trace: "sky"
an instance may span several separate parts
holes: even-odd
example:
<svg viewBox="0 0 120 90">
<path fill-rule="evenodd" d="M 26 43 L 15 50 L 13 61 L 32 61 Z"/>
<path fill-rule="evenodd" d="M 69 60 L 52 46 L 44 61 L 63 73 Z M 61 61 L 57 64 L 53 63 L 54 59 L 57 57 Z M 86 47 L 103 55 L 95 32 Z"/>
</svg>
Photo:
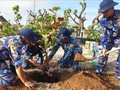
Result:
<svg viewBox="0 0 120 90">
<path fill-rule="evenodd" d="M 24 25 L 26 24 L 26 20 L 27 20 L 29 15 L 27 11 L 27 10 L 31 10 L 35 13 L 37 13 L 37 12 L 40 8 L 41 10 L 45 9 L 47 10 L 53 7 L 58 6 L 60 7 L 60 10 L 58 10 L 57 15 L 58 16 L 62 17 L 63 15 L 63 11 L 69 9 L 73 10 L 73 12 L 76 8 L 80 13 L 81 9 L 81 5 L 80 7 L 79 2 L 83 2 L 83 0 L 0 0 L 0 15 L 4 16 L 7 19 L 5 20 L 10 20 L 10 23 L 13 24 L 15 23 L 14 20 L 15 15 L 14 14 L 12 10 L 12 7 L 16 5 L 19 5 L 20 8 L 19 11 L 20 9 L 19 13 L 20 13 L 22 17 L 21 24 Z M 86 0 L 87 4 L 86 10 L 85 11 L 87 20 L 85 22 L 85 27 L 89 26 L 92 22 L 93 18 L 98 14 L 98 11 L 99 5 L 102 0 Z M 115 5 L 115 9 L 120 9 L 120 0 L 115 0 L 114 1 L 119 3 L 116 7 Z M 70 25 L 73 25 L 74 23 L 71 19 L 70 21 Z"/>
</svg>

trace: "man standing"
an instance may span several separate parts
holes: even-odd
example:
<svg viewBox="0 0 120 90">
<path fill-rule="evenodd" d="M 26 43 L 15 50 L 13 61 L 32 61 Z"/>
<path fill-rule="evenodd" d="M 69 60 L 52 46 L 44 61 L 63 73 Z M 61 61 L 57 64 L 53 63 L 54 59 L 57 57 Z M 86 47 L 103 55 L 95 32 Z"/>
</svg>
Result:
<svg viewBox="0 0 120 90">
<path fill-rule="evenodd" d="M 115 10 L 114 7 L 115 6 L 119 3 L 112 1 L 114 0 L 104 0 L 100 3 L 100 7 L 98 12 L 103 14 L 103 16 L 101 20 L 100 21 L 101 29 L 101 33 L 100 37 L 101 43 L 103 47 L 103 52 L 102 50 L 103 55 L 98 62 L 97 66 L 96 67 L 95 73 L 97 74 L 101 74 L 106 65 L 108 59 L 108 55 L 105 55 L 105 52 L 112 49 L 113 46 L 117 46 L 116 47 L 120 46 L 120 10 Z M 116 76 L 119 80 L 120 78 L 120 52 L 119 50 L 119 55 L 116 62 Z"/>
</svg>

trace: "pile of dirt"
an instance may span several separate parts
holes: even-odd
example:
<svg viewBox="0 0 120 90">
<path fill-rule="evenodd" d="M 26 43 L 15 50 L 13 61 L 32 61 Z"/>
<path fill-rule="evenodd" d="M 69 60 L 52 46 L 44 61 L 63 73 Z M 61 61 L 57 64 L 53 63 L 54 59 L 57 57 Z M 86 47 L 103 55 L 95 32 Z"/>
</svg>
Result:
<svg viewBox="0 0 120 90">
<path fill-rule="evenodd" d="M 120 90 L 120 81 L 115 78 L 114 73 L 109 73 L 111 72 L 105 73 L 102 75 L 97 75 L 93 73 L 89 70 L 88 72 L 88 70 L 84 71 L 81 71 L 77 73 L 73 73 L 67 70 L 57 70 L 54 72 L 53 72 L 52 76 L 46 75 L 48 74 L 42 73 L 40 70 L 40 72 L 36 70 L 35 71 L 31 70 L 32 71 L 27 71 L 27 74 L 28 72 L 30 78 L 35 81 L 37 86 L 35 87 L 37 88 L 31 90 Z M 18 80 L 15 86 L 7 87 L 1 87 L 0 90 L 27 90 L 28 88 L 24 86 L 22 82 L 18 79 Z"/>
<path fill-rule="evenodd" d="M 55 70 L 52 74 L 52 76 L 47 75 L 37 71 L 30 73 L 29 75 L 33 80 L 37 81 L 39 85 L 38 86 L 37 88 L 39 89 L 54 90 L 120 90 L 120 82 L 119 80 L 115 78 L 114 73 L 110 71 L 106 71 L 101 75 L 97 75 L 93 73 L 93 69 L 89 70 L 79 71 L 81 72 L 75 73 L 71 72 L 67 69 L 63 69 L 59 70 Z"/>
<path fill-rule="evenodd" d="M 116 79 L 113 75 L 106 74 L 102 76 L 96 75 L 88 71 L 83 72 L 82 70 L 80 73 L 75 74 L 68 79 L 64 81 L 59 83 L 59 84 L 63 89 L 67 89 L 68 90 L 68 89 L 73 90 L 120 90 L 120 82 L 117 80 Z"/>
</svg>

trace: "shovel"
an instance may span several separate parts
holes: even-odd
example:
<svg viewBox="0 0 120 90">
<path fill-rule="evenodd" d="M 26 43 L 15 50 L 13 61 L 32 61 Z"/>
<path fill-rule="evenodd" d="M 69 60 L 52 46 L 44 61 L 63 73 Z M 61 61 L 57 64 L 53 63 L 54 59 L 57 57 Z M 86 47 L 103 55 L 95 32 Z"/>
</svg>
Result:
<svg viewBox="0 0 120 90">
<path fill-rule="evenodd" d="M 98 64 L 98 60 L 99 61 L 101 56 L 103 56 L 103 54 L 102 54 L 98 56 L 93 58 L 92 61 L 92 65 L 95 66 Z M 120 47 L 116 47 L 118 48 L 114 48 L 106 52 L 105 55 L 109 54 L 110 53 L 120 49 Z"/>
</svg>

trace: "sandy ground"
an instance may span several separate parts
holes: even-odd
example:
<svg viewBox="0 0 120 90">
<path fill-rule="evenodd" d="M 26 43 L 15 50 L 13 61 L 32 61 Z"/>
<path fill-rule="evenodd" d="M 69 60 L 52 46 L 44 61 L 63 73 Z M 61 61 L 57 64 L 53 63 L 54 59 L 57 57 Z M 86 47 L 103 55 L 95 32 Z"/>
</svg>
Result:
<svg viewBox="0 0 120 90">
<path fill-rule="evenodd" d="M 120 90 L 120 80 L 116 79 L 115 74 L 115 61 L 117 57 L 116 53 L 118 52 L 114 52 L 109 54 L 109 60 L 107 65 L 102 75 L 97 75 L 92 72 L 96 69 L 95 68 L 91 63 L 91 61 L 84 62 L 80 63 L 81 69 L 82 70 L 77 73 L 73 73 L 66 69 L 60 69 L 62 70 L 57 69 L 52 72 L 52 76 L 47 75 L 49 74 L 44 73 L 37 69 L 33 69 L 27 70 L 25 71 L 31 79 L 35 81 L 36 85 L 36 88 L 30 90 Z M 0 90 L 27 90 L 30 88 L 25 87 L 19 79 L 18 80 L 15 86 L 7 87 L 0 87 Z M 63 53 L 63 52 L 60 48 L 59 50 L 54 57 L 52 61 L 55 61 L 59 59 Z M 84 48 L 83 49 L 83 55 L 88 58 L 91 58 L 92 56 L 88 50 Z"/>
</svg>

